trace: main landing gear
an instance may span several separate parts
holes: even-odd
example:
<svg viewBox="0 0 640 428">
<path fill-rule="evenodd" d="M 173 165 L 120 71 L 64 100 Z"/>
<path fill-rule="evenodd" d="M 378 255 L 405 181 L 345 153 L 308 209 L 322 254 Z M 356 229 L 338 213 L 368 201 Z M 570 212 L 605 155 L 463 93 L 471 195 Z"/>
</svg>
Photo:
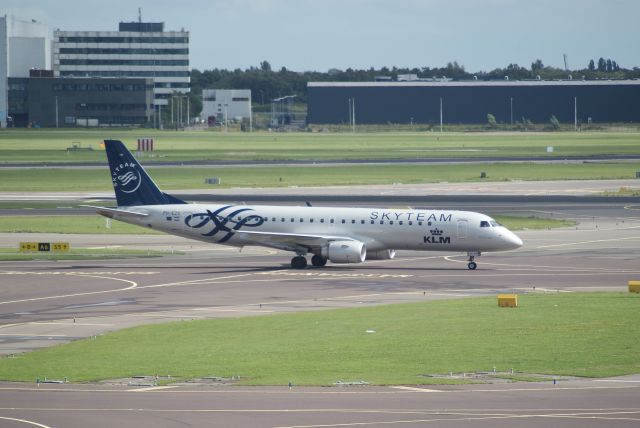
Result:
<svg viewBox="0 0 640 428">
<path fill-rule="evenodd" d="M 291 267 L 295 269 L 304 269 L 307 265 L 307 261 L 306 257 L 302 255 L 297 256 L 292 258 L 291 263 Z M 311 259 L 311 264 L 315 267 L 322 267 L 326 265 L 327 259 L 319 255 L 313 255 Z"/>
<path fill-rule="evenodd" d="M 480 256 L 481 255 L 480 252 L 469 252 L 467 253 L 469 258 L 468 261 L 468 265 L 467 265 L 469 270 L 475 270 L 477 267 L 477 265 L 475 261 L 474 260 L 476 256 Z"/>
<path fill-rule="evenodd" d="M 291 263 L 292 268 L 297 269 L 304 269 L 307 265 L 307 259 L 303 256 L 297 256 L 292 258 Z"/>
<path fill-rule="evenodd" d="M 311 257 L 311 262 L 314 267 L 321 267 L 326 265 L 327 261 L 327 259 L 319 255 L 315 255 Z"/>
</svg>

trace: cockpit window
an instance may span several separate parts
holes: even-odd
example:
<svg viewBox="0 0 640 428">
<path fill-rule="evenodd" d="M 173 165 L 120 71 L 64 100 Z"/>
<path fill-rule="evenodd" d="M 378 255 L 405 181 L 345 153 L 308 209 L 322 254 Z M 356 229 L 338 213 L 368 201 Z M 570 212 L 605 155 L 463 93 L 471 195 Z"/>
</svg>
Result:
<svg viewBox="0 0 640 428">
<path fill-rule="evenodd" d="M 491 226 L 494 227 L 502 226 L 500 224 L 495 221 L 492 220 L 491 222 Z"/>
<path fill-rule="evenodd" d="M 490 227 L 490 223 L 487 221 L 481 221 L 480 226 L 481 227 Z"/>
</svg>

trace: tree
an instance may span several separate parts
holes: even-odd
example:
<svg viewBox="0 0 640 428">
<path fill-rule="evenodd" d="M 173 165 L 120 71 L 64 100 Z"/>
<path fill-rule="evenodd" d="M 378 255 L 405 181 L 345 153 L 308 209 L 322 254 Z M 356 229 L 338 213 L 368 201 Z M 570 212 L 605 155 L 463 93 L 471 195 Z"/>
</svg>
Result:
<svg viewBox="0 0 640 428">
<path fill-rule="evenodd" d="M 536 61 L 531 64 L 531 70 L 534 71 L 538 71 L 543 69 L 544 67 L 544 66 L 543 62 L 539 59 L 536 60 Z"/>
<path fill-rule="evenodd" d="M 607 59 L 606 64 L 606 71 L 609 72 L 613 71 L 612 63 L 611 59 Z"/>
<path fill-rule="evenodd" d="M 497 122 L 494 115 L 489 113 L 488 115 L 487 113 L 487 122 L 489 127 L 493 129 L 497 128 L 498 126 Z"/>
<path fill-rule="evenodd" d="M 265 72 L 270 72 L 271 70 L 271 66 L 269 62 L 265 60 L 260 63 L 260 69 Z"/>
<path fill-rule="evenodd" d="M 560 129 L 560 123 L 556 117 L 554 116 L 556 115 L 551 115 L 550 120 L 550 122 L 552 129 L 556 130 Z"/>
<path fill-rule="evenodd" d="M 600 57 L 598 61 L 598 71 L 603 72 L 607 71 L 606 70 L 606 61 L 603 59 L 605 58 Z"/>
<path fill-rule="evenodd" d="M 588 69 L 591 71 L 595 71 L 595 64 L 593 59 L 591 59 L 588 65 Z"/>
</svg>

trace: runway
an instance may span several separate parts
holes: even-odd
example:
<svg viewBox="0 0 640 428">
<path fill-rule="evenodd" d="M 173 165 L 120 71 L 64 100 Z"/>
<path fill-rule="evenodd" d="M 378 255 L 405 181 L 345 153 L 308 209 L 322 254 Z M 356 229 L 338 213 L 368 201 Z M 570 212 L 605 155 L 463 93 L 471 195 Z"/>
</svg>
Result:
<svg viewBox="0 0 640 428">
<path fill-rule="evenodd" d="M 462 254 L 399 252 L 398 259 L 296 271 L 288 268 L 290 254 L 261 248 L 229 249 L 166 236 L 113 236 L 65 235 L 72 245 L 118 246 L 183 251 L 185 255 L 133 260 L 36 262 L 0 262 L 0 279 L 4 287 L 0 304 L 0 354 L 8 355 L 136 325 L 187 319 L 244 316 L 478 296 L 493 296 L 501 292 L 546 293 L 605 290 L 625 292 L 628 279 L 640 279 L 637 252 L 640 239 L 640 212 L 635 205 L 538 202 L 514 205 L 507 202 L 476 201 L 477 208 L 486 212 L 574 219 L 580 224 L 566 229 L 518 232 L 526 244 L 517 251 L 482 255 L 477 271 L 468 271 Z M 468 426 L 479 427 L 510 426 L 636 426 L 640 420 L 640 377 L 606 380 L 567 380 L 559 382 L 423 387 L 246 388 L 234 386 L 182 385 L 159 389 L 108 385 L 71 385 L 0 384 L 0 426 L 80 427 L 85 426 L 145 426 L 192 425 L 266 427 L 323 426 Z M 9 241 L 23 238 L 18 234 L 0 234 L 0 246 L 10 246 Z M 43 235 L 42 239 L 60 237 Z"/>
</svg>

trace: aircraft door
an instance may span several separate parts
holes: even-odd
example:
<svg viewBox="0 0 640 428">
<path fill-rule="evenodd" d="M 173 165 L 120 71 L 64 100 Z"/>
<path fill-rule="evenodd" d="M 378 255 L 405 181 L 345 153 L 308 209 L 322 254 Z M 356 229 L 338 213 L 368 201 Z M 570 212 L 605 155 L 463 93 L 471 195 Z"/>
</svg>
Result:
<svg viewBox="0 0 640 428">
<path fill-rule="evenodd" d="M 468 221 L 465 219 L 458 219 L 457 224 L 457 238 L 461 240 L 463 240 L 467 238 Z"/>
</svg>

